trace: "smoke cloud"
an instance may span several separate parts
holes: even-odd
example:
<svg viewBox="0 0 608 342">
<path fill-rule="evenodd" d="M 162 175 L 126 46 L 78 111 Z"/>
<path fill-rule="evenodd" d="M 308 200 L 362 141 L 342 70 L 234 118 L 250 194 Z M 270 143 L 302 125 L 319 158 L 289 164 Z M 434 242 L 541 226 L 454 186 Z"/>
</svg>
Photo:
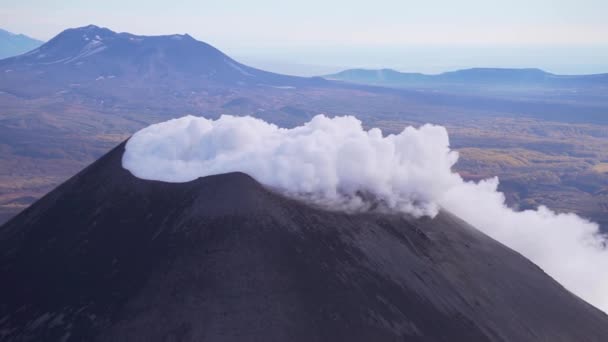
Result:
<svg viewBox="0 0 608 342">
<path fill-rule="evenodd" d="M 497 191 L 498 179 L 494 178 L 477 183 L 464 181 L 458 174 L 451 171 L 458 158 L 457 152 L 450 150 L 448 134 L 444 127 L 427 124 L 419 128 L 407 127 L 399 134 L 384 136 L 379 128 L 364 130 L 360 121 L 351 116 L 330 118 L 319 115 L 304 125 L 290 129 L 281 128 L 252 117 L 235 117 L 225 115 L 216 120 L 189 116 L 149 126 L 134 134 L 127 144 L 122 163 L 135 177 L 170 182 L 187 182 L 203 176 L 238 171 L 247 173 L 263 184 L 276 189 L 290 196 L 345 210 L 393 210 L 416 216 L 435 216 L 441 208 L 448 210 L 495 239 L 526 256 L 572 292 L 608 313 L 608 254 L 605 237 L 599 233 L 599 226 L 574 214 L 558 214 L 545 207 L 518 212 L 506 207 L 504 195 Z"/>
</svg>

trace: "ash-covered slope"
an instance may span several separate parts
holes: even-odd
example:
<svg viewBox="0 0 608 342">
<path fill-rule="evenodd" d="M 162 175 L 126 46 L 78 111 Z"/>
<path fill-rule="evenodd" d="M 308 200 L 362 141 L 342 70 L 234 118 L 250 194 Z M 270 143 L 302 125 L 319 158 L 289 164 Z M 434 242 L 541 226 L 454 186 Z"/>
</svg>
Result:
<svg viewBox="0 0 608 342">
<path fill-rule="evenodd" d="M 416 220 L 397 215 L 349 214 L 321 210 L 273 193 L 242 172 L 215 176 L 179 184 L 140 180 L 122 168 L 121 159 L 125 145 L 121 145 L 0 228 L 0 340 L 5 341 L 473 341 L 606 341 L 608 337 L 608 317 L 568 292 L 529 261 L 446 212 L 433 219 Z"/>
</svg>

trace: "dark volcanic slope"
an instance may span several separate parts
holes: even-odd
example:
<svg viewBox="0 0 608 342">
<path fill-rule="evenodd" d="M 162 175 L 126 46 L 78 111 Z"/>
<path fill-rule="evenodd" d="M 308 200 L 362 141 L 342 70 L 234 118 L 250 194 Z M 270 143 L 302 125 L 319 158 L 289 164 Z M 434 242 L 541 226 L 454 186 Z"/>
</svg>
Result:
<svg viewBox="0 0 608 342">
<path fill-rule="evenodd" d="M 120 167 L 124 146 L 120 146 L 0 228 L 0 341 L 10 341 L 344 341 L 608 341 L 608 317 L 565 290 L 530 262 L 445 212 L 432 220 L 413 220 L 401 217 L 371 214 L 350 215 L 319 210 L 272 193 L 246 175 L 238 173 L 203 178 L 189 183 L 175 184 L 139 180 Z"/>
</svg>

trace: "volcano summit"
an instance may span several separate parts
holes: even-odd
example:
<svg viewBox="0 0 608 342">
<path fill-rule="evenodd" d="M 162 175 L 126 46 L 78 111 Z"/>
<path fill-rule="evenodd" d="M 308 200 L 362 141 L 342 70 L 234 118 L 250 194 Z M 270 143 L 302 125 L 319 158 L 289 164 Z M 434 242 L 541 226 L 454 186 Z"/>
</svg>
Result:
<svg viewBox="0 0 608 342">
<path fill-rule="evenodd" d="M 527 259 L 444 210 L 418 217 L 403 212 L 357 211 L 348 213 L 324 208 L 295 199 L 278 188 L 264 186 L 245 173 L 233 172 L 174 182 L 139 179 L 123 167 L 126 144 L 122 144 L 0 228 L 0 336 L 3 341 L 459 341 L 605 341 L 608 336 L 608 316 L 565 289 Z M 209 158 L 229 158 L 218 153 L 205 155 Z M 183 156 L 177 148 L 164 155 Z"/>
</svg>

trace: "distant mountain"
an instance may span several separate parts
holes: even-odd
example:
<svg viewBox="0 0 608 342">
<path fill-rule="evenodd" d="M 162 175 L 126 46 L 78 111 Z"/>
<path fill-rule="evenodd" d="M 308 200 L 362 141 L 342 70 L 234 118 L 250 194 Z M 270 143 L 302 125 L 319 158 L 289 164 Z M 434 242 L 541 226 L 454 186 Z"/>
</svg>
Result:
<svg viewBox="0 0 608 342">
<path fill-rule="evenodd" d="M 418 73 L 404 73 L 389 69 L 374 70 L 360 69 L 350 69 L 331 75 L 323 76 L 327 79 L 366 84 L 397 87 L 418 86 L 491 86 L 524 87 L 555 87 L 578 86 L 599 86 L 608 87 L 608 74 L 584 75 L 555 75 L 539 69 L 514 69 L 492 68 L 474 68 L 461 70 L 434 75 L 430 75 Z"/>
<path fill-rule="evenodd" d="M 416 219 L 402 215 L 373 213 L 349 214 L 324 210 L 278 195 L 241 172 L 212 176 L 185 183 L 169 183 L 137 179 L 121 166 L 124 143 L 0 228 L 0 333 L 1 341 L 332 341 L 431 341 L 502 341 L 603 342 L 608 336 L 608 316 L 571 294 L 531 262 L 445 211 L 433 219 Z"/>
<path fill-rule="evenodd" d="M 220 86 L 299 86 L 325 83 L 324 79 L 295 77 L 276 74 L 249 67 L 234 60 L 210 45 L 196 40 L 189 35 L 139 36 L 127 33 L 117 33 L 105 28 L 90 25 L 85 27 L 65 30 L 45 44 L 26 54 L 0 61 L 0 69 L 6 76 L 0 83 L 0 88 L 22 84 L 24 92 L 37 90 L 41 92 L 54 91 L 58 88 L 76 84 L 80 87 L 89 87 L 96 88 L 103 83 L 98 81 L 108 80 L 127 88 L 144 88 L 150 91 L 165 91 L 164 87 L 171 86 L 175 90 L 210 88 Z"/>
<path fill-rule="evenodd" d="M 14 56 L 22 54 L 32 50 L 38 47 L 44 43 L 44 42 L 29 37 L 22 34 L 15 34 L 5 30 L 0 29 L 0 59 Z"/>
</svg>

